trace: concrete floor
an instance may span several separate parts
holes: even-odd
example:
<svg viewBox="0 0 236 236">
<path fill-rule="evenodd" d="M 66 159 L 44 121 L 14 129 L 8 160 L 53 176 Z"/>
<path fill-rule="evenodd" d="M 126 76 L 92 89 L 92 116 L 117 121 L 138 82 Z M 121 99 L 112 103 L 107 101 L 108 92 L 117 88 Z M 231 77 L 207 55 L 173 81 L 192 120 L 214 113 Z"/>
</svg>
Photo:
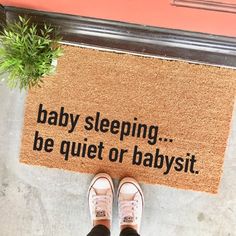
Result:
<svg viewBox="0 0 236 236">
<path fill-rule="evenodd" d="M 87 203 L 86 192 L 92 176 L 88 175 L 41 167 L 23 165 L 19 163 L 19 158 L 20 138 L 23 119 L 23 114 L 25 94 L 18 91 L 9 91 L 2 83 L 0 86 L 0 236 L 34 236 L 38 235 L 49 236 L 65 236 L 69 235 L 76 236 L 85 236 L 90 229 L 90 222 Z M 228 147 L 226 153 L 224 172 L 218 195 L 211 195 L 204 193 L 180 190 L 161 186 L 143 185 L 146 202 L 142 228 L 141 232 L 143 236 L 231 236 L 236 235 L 236 107 L 234 108 L 234 114 Z M 112 231 L 112 235 L 118 235 L 117 214 L 117 208 L 114 206 L 114 222 Z"/>
</svg>

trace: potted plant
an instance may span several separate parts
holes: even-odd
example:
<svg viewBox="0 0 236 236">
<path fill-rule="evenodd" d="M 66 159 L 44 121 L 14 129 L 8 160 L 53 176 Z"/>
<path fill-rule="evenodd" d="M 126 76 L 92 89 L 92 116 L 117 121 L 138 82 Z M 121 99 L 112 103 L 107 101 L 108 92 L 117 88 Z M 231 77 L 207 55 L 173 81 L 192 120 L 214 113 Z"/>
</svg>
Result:
<svg viewBox="0 0 236 236">
<path fill-rule="evenodd" d="M 45 24 L 40 28 L 35 24 L 31 24 L 29 19 L 19 16 L 19 20 L 12 23 L 7 23 L 3 31 L 0 36 L 0 73 L 7 73 L 7 85 L 11 88 L 19 87 L 21 90 L 30 88 L 36 85 L 39 86 L 43 81 L 43 77 L 50 75 L 54 72 L 57 58 L 62 55 L 62 50 L 59 43 L 61 39 L 56 32 L 54 28 L 46 24 Z"/>
</svg>

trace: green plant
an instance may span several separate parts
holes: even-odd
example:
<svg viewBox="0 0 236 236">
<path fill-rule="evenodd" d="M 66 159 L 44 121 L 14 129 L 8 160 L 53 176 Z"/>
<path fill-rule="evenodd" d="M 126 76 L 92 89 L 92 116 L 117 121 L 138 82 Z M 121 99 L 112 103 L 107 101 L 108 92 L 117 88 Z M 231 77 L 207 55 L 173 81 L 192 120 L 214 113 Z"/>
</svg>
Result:
<svg viewBox="0 0 236 236">
<path fill-rule="evenodd" d="M 59 43 L 61 39 L 55 31 L 54 28 L 46 24 L 44 24 L 43 28 L 39 29 L 36 24 L 31 24 L 30 20 L 19 16 L 19 20 L 15 22 L 7 24 L 0 36 L 0 73 L 8 72 L 7 85 L 11 88 L 19 87 L 21 89 L 27 89 L 36 85 L 40 86 L 43 77 L 52 74 L 55 68 L 52 65 L 52 61 L 62 55 L 62 50 Z"/>
</svg>

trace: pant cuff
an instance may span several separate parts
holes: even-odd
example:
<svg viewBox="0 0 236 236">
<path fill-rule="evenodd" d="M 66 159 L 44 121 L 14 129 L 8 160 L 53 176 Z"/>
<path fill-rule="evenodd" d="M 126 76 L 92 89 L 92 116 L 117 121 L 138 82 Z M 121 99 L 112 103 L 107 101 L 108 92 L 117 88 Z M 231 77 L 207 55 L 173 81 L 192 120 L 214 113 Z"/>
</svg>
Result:
<svg viewBox="0 0 236 236">
<path fill-rule="evenodd" d="M 102 225 L 97 225 L 93 227 L 93 228 L 87 236 L 110 236 L 110 231 L 106 226 Z"/>
<path fill-rule="evenodd" d="M 128 227 L 126 228 L 125 228 L 121 231 L 120 236 L 140 236 L 135 229 Z"/>
</svg>

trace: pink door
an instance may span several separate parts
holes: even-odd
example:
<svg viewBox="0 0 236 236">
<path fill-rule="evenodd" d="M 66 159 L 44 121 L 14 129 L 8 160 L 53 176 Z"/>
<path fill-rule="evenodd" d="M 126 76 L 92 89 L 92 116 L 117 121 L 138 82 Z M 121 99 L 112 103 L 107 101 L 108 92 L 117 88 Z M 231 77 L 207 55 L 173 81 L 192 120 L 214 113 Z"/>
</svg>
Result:
<svg viewBox="0 0 236 236">
<path fill-rule="evenodd" d="M 56 12 L 106 19 L 121 21 L 140 24 L 176 29 L 220 35 L 236 37 L 236 0 L 155 0 L 98 0 L 94 1 L 82 0 L 49 0 L 51 1 L 39 0 L 35 1 L 31 0 L 1 0 L 1 4 L 6 5 Z"/>
</svg>

